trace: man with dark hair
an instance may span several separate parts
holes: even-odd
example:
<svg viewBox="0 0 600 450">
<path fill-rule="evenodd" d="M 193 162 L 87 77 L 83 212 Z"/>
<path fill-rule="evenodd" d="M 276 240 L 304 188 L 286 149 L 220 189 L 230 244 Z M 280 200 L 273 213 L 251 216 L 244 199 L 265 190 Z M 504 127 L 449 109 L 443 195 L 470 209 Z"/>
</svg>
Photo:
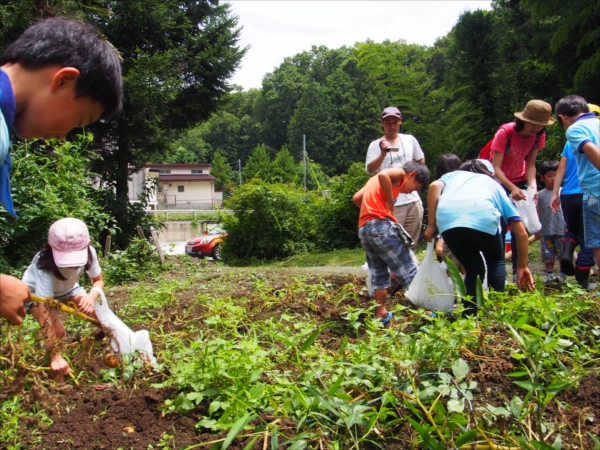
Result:
<svg viewBox="0 0 600 450">
<path fill-rule="evenodd" d="M 74 128 L 86 126 L 102 118 L 107 118 L 117 113 L 121 108 L 123 95 L 121 70 L 118 52 L 94 27 L 77 20 L 57 17 L 39 21 L 32 25 L 15 41 L 8 46 L 0 61 L 0 202 L 11 216 L 16 216 L 11 196 L 9 180 L 12 163 L 9 152 L 12 129 L 19 138 L 63 139 Z M 0 316 L 14 324 L 20 324 L 25 314 L 23 303 L 30 299 L 29 288 L 17 278 L 0 274 Z"/>
<path fill-rule="evenodd" d="M 566 131 L 566 136 L 571 148 L 574 160 L 576 161 L 579 184 L 583 192 L 583 222 L 585 247 L 592 249 L 596 263 L 600 267 L 600 127 L 600 122 L 595 114 L 590 112 L 588 104 L 581 96 L 571 95 L 558 101 L 555 108 L 557 119 Z"/>
<path fill-rule="evenodd" d="M 392 167 L 402 167 L 406 162 L 415 161 L 424 165 L 425 161 L 425 156 L 415 136 L 400 133 L 402 122 L 402 114 L 397 107 L 387 107 L 382 112 L 380 121 L 385 133 L 383 137 L 372 142 L 369 147 L 366 158 L 365 171 L 370 174 Z M 416 245 L 419 239 L 422 227 L 423 209 L 421 200 L 417 192 L 401 193 L 395 201 L 394 215 L 398 222 L 411 236 Z"/>
</svg>

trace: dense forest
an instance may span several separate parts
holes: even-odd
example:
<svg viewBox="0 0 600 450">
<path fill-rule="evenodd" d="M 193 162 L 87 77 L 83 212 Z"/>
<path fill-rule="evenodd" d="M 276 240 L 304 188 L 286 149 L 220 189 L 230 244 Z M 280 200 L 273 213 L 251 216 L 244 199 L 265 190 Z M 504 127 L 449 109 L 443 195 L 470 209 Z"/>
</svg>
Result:
<svg viewBox="0 0 600 450">
<path fill-rule="evenodd" d="M 590 102 L 600 102 L 600 5 L 595 0 L 580 0 L 569 2 L 534 0 L 494 0 L 492 11 L 470 11 L 462 14 L 452 31 L 429 48 L 400 41 L 360 42 L 351 47 L 332 49 L 320 46 L 290 57 L 263 78 L 262 88 L 235 92 L 227 96 L 222 107 L 205 122 L 181 134 L 170 147 L 170 151 L 155 161 L 176 163 L 213 162 L 222 181 L 237 180 L 237 175 L 221 170 L 224 160 L 231 162 L 241 159 L 245 180 L 260 174 L 264 180 L 270 172 L 265 152 L 273 159 L 287 160 L 288 152 L 299 162 L 305 134 L 308 157 L 328 176 L 344 174 L 352 163 L 364 160 L 369 142 L 383 134 L 378 122 L 381 109 L 388 105 L 397 105 L 404 114 L 403 132 L 417 136 L 431 169 L 440 154 L 451 152 L 464 158 L 475 156 L 502 123 L 513 120 L 513 113 L 522 109 L 528 100 L 539 97 L 553 104 L 564 95 L 575 93 L 583 96 Z M 552 159 L 558 156 L 564 142 L 564 132 L 556 126 L 549 130 L 549 142 L 540 159 Z M 278 156 L 282 148 L 286 156 Z"/>
<path fill-rule="evenodd" d="M 377 119 L 383 106 L 396 105 L 404 112 L 403 131 L 418 138 L 431 169 L 441 154 L 452 152 L 464 158 L 475 156 L 502 123 L 512 120 L 514 112 L 522 109 L 527 101 L 536 97 L 552 104 L 566 94 L 580 94 L 592 103 L 600 103 L 600 4 L 595 0 L 495 0 L 491 11 L 466 11 L 450 32 L 430 47 L 395 40 L 358 42 L 351 47 L 332 49 L 320 46 L 292 56 L 263 77 L 262 88 L 244 91 L 228 82 L 247 51 L 238 42 L 242 25 L 228 4 L 213 0 L 59 0 L 48 2 L 29 0 L 0 1 L 0 51 L 36 19 L 56 15 L 76 16 L 95 24 L 122 55 L 125 96 L 124 111 L 114 119 L 89 126 L 81 138 L 82 129 L 74 131 L 67 145 L 68 151 L 58 151 L 58 143 L 34 142 L 16 143 L 12 192 L 22 217 L 16 226 L 6 214 L 0 212 L 0 224 L 5 231 L 0 240 L 0 248 L 9 249 L 17 242 L 32 242 L 31 229 L 43 230 L 55 219 L 82 209 L 101 231 L 99 239 L 111 232 L 116 246 L 125 247 L 135 232 L 134 225 L 151 223 L 138 204 L 131 205 L 126 197 L 128 175 L 145 163 L 212 163 L 217 185 L 231 195 L 241 179 L 245 183 L 251 179 L 302 187 L 302 149 L 305 134 L 308 159 L 308 190 L 330 190 L 351 173 L 352 164 L 363 164 L 368 144 L 383 133 Z M 83 177 L 90 178 L 99 189 L 88 195 L 68 196 L 61 187 L 48 182 L 64 165 L 71 174 L 75 160 Z M 555 126 L 548 130 L 547 146 L 539 159 L 555 159 L 564 144 L 564 131 Z M 31 172 L 18 170 L 21 165 L 33 165 L 40 175 L 32 179 Z M 46 157 L 50 147 L 59 158 L 51 161 Z M 29 258 L 32 249 L 23 249 L 23 257 Z M 78 158 L 62 161 L 76 151 Z M 15 256 L 6 250 L 3 257 Z M 44 203 L 44 208 L 30 207 Z"/>
</svg>

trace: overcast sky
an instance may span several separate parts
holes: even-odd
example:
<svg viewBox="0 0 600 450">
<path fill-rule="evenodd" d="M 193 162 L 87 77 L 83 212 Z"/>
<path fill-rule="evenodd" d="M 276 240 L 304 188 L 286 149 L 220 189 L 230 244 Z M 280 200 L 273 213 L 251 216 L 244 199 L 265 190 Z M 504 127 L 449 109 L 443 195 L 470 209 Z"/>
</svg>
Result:
<svg viewBox="0 0 600 450">
<path fill-rule="evenodd" d="M 250 88 L 260 88 L 263 76 L 281 64 L 285 58 L 310 49 L 312 45 L 324 45 L 330 48 L 338 48 L 345 45 L 350 46 L 368 39 L 378 42 L 403 39 L 410 43 L 433 45 L 436 39 L 447 34 L 457 21 L 460 14 L 466 10 L 491 9 L 491 1 L 448 0 L 444 1 L 375 1 L 335 1 L 315 0 L 311 1 L 273 0 L 228 0 L 234 15 L 239 16 L 239 24 L 243 26 L 240 44 L 250 48 L 230 82 L 241 86 L 246 90 Z"/>
</svg>

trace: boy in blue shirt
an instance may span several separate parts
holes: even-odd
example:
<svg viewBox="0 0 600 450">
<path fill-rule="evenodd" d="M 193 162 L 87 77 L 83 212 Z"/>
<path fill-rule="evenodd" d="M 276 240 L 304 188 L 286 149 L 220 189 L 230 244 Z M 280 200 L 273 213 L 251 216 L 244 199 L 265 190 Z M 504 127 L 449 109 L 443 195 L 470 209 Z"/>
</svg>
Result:
<svg viewBox="0 0 600 450">
<path fill-rule="evenodd" d="M 573 156 L 577 165 L 577 174 L 583 195 L 584 235 L 585 246 L 592 249 L 597 266 L 600 266 L 600 137 L 600 122 L 596 116 L 590 112 L 588 104 L 581 96 L 572 95 L 559 100 L 556 105 L 555 112 L 559 122 L 566 131 L 566 137 L 572 149 Z"/>
<path fill-rule="evenodd" d="M 55 17 L 36 22 L 8 47 L 0 59 L 0 201 L 9 214 L 16 217 L 11 196 L 9 180 L 12 163 L 9 152 L 12 133 L 21 138 L 64 139 L 73 128 L 86 126 L 100 119 L 109 118 L 121 109 L 123 95 L 121 70 L 118 52 L 90 25 L 77 20 Z M 19 280 L 7 275 L 0 275 L 0 316 L 13 324 L 20 324 L 25 315 L 24 302 L 30 300 L 30 289 Z"/>
</svg>

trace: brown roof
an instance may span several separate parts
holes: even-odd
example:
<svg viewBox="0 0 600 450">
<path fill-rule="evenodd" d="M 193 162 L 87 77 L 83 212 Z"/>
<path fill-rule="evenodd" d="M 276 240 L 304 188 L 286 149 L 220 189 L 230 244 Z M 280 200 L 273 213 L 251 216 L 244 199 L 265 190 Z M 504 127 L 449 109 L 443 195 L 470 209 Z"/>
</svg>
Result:
<svg viewBox="0 0 600 450">
<path fill-rule="evenodd" d="M 213 166 L 210 164 L 147 164 L 143 167 L 149 168 L 160 169 L 190 169 L 209 168 Z"/>
<path fill-rule="evenodd" d="M 213 176 L 208 174 L 159 174 L 159 182 L 170 182 L 187 181 L 192 182 L 196 181 L 200 182 L 205 181 L 213 181 L 217 179 Z"/>
</svg>

